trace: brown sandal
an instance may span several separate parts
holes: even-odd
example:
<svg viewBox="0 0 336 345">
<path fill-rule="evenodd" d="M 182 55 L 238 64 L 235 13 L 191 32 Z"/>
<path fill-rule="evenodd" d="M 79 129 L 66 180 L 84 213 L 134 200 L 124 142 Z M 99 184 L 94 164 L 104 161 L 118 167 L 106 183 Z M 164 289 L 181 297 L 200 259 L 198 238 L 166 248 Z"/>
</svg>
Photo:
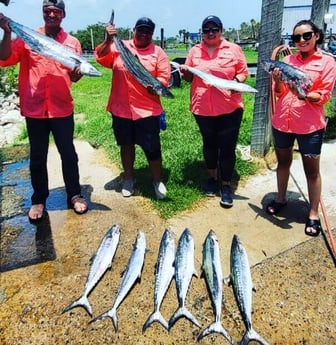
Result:
<svg viewBox="0 0 336 345">
<path fill-rule="evenodd" d="M 29 211 L 28 216 L 29 220 L 33 222 L 39 221 L 42 220 L 42 219 L 44 215 L 44 204 L 35 204 L 33 205 L 32 205 Z"/>
<path fill-rule="evenodd" d="M 88 204 L 84 198 L 80 195 L 76 195 L 72 197 L 69 203 L 70 207 L 73 209 L 76 214 L 83 214 L 87 212 L 88 210 Z"/>
</svg>

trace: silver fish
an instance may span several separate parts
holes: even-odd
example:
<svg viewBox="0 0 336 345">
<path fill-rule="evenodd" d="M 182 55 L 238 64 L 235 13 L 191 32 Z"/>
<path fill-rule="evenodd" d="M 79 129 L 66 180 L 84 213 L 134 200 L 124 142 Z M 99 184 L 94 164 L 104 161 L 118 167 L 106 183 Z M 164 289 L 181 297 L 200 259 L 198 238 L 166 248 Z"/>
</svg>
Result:
<svg viewBox="0 0 336 345">
<path fill-rule="evenodd" d="M 154 321 L 160 322 L 168 331 L 168 322 L 164 318 L 161 313 L 159 309 L 166 292 L 168 289 L 174 274 L 175 244 L 173 235 L 170 230 L 166 229 L 162 237 L 160 245 L 159 250 L 158 256 L 155 268 L 155 279 L 154 302 L 154 311 L 148 318 L 145 323 L 143 327 L 143 333 Z"/>
<path fill-rule="evenodd" d="M 258 92 L 256 89 L 245 83 L 241 83 L 234 80 L 230 80 L 224 79 L 202 71 L 196 68 L 189 66 L 187 66 L 189 71 L 203 80 L 208 84 L 214 86 L 219 89 L 224 89 L 231 90 L 239 92 L 245 92 L 254 93 Z M 174 68 L 178 69 L 180 65 L 176 62 L 171 61 L 171 65 L 175 67 Z"/>
<path fill-rule="evenodd" d="M 119 242 L 120 234 L 120 225 L 113 225 L 108 231 L 104 237 L 101 243 L 93 260 L 87 280 L 84 289 L 84 291 L 81 297 L 72 303 L 63 310 L 62 313 L 65 313 L 73 308 L 81 306 L 87 311 L 90 316 L 92 316 L 92 309 L 90 304 L 88 300 L 88 296 L 107 270 L 107 269 L 111 268 L 112 262 L 114 256 Z"/>
<path fill-rule="evenodd" d="M 253 285 L 247 253 L 237 235 L 234 235 L 231 246 L 230 263 L 230 280 L 233 287 L 234 294 L 244 322 L 246 327 L 246 331 L 240 343 L 242 345 L 247 345 L 252 340 L 258 341 L 261 344 L 268 345 L 268 342 L 259 335 L 252 327 L 252 295 Z"/>
<path fill-rule="evenodd" d="M 113 41 L 127 69 L 138 82 L 146 88 L 148 87 L 152 87 L 154 91 L 157 95 L 162 96 L 169 98 L 174 98 L 174 96 L 167 87 L 166 87 L 145 68 L 141 63 L 138 58 L 135 57 L 131 52 L 125 45 L 122 40 L 120 40 L 115 36 Z"/>
<path fill-rule="evenodd" d="M 101 320 L 108 317 L 112 319 L 115 331 L 119 330 L 118 329 L 118 321 L 116 312 L 118 307 L 124 299 L 131 289 L 137 280 L 140 279 L 145 256 L 146 248 L 146 241 L 145 236 L 143 232 L 139 231 L 137 236 L 136 241 L 133 246 L 133 250 L 124 273 L 113 305 L 111 309 L 104 313 L 91 320 L 90 323 L 95 322 L 93 321 Z"/>
<path fill-rule="evenodd" d="M 297 88 L 299 95 L 303 97 L 306 96 L 312 86 L 313 83 L 309 75 L 308 75 L 301 70 L 284 62 L 277 60 L 267 59 L 269 60 L 264 60 L 260 63 L 262 68 L 267 72 L 271 74 L 275 68 L 279 68 L 281 72 L 281 78 L 284 82 L 288 83 L 289 81 L 294 82 Z"/>
<path fill-rule="evenodd" d="M 197 339 L 199 342 L 204 337 L 212 333 L 218 333 L 223 335 L 231 344 L 236 344 L 233 339 L 223 327 L 221 323 L 222 293 L 223 295 L 223 279 L 220 256 L 219 244 L 216 236 L 213 230 L 210 230 L 203 245 L 203 255 L 202 268 L 205 278 L 215 314 L 215 321 L 200 333 Z"/>
<path fill-rule="evenodd" d="M 185 301 L 188 289 L 193 275 L 198 276 L 194 267 L 194 241 L 192 236 L 190 230 L 186 228 L 182 234 L 179 240 L 176 253 L 175 260 L 175 276 L 176 286 L 178 298 L 179 307 L 172 316 L 169 321 L 168 325 L 170 329 L 178 319 L 184 316 L 197 326 L 202 327 L 199 323 L 191 313 L 185 306 Z"/>
<path fill-rule="evenodd" d="M 84 58 L 73 51 L 64 45 L 49 37 L 41 34 L 38 32 L 20 24 L 10 19 L 9 25 L 13 32 L 20 38 L 35 52 L 40 55 L 44 56 L 57 62 L 67 67 L 71 70 L 79 66 L 81 74 L 91 76 L 101 76 L 101 72 L 100 72 Z"/>
</svg>

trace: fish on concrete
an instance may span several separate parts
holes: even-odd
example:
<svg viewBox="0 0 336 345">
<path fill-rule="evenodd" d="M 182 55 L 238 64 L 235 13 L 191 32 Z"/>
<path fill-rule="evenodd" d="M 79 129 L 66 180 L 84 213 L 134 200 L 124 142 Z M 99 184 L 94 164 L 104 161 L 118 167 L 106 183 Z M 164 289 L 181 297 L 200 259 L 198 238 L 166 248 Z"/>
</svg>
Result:
<svg viewBox="0 0 336 345">
<path fill-rule="evenodd" d="M 185 304 L 186 295 L 193 276 L 195 275 L 197 278 L 197 273 L 194 266 L 194 241 L 190 231 L 187 227 L 180 237 L 177 248 L 175 258 L 175 280 L 179 306 L 168 322 L 169 330 L 180 317 L 186 317 L 190 321 L 198 327 L 202 327 L 196 319 L 186 307 Z"/>
<path fill-rule="evenodd" d="M 218 333 L 224 336 L 230 344 L 235 344 L 234 340 L 223 327 L 221 323 L 222 296 L 223 294 L 223 278 L 220 255 L 220 251 L 218 241 L 214 231 L 210 230 L 205 240 L 202 253 L 203 257 L 202 264 L 202 269 L 210 296 L 215 316 L 215 321 L 200 333 L 197 339 L 199 341 L 206 336 L 212 333 Z"/>
<path fill-rule="evenodd" d="M 93 76 L 101 76 L 101 72 L 99 71 L 83 57 L 75 53 L 75 52 L 64 45 L 51 38 L 18 23 L 10 19 L 9 21 L 9 25 L 12 31 L 20 38 L 36 53 L 55 61 L 72 70 L 78 66 L 82 75 Z"/>
<path fill-rule="evenodd" d="M 76 307 L 83 307 L 87 311 L 90 316 L 92 316 L 92 308 L 88 300 L 88 296 L 93 289 L 100 280 L 107 270 L 111 268 L 112 262 L 114 256 L 119 242 L 120 234 L 120 225 L 116 224 L 109 229 L 106 234 L 102 240 L 100 245 L 92 262 L 87 280 L 84 289 L 84 291 L 81 297 L 63 309 L 62 314 Z"/>
<path fill-rule="evenodd" d="M 213 86 L 219 89 L 234 90 L 232 91 L 243 92 L 254 93 L 258 92 L 256 89 L 245 83 L 241 83 L 234 80 L 229 80 L 218 77 L 209 73 L 204 72 L 196 68 L 187 65 L 188 70 L 195 75 L 200 78 L 208 84 Z M 171 65 L 174 66 L 175 70 L 173 73 L 179 71 L 180 64 L 171 60 Z"/>
<path fill-rule="evenodd" d="M 146 248 L 146 240 L 144 232 L 139 231 L 135 242 L 133 246 L 133 250 L 120 283 L 115 299 L 114 303 L 111 309 L 104 313 L 91 320 L 90 323 L 107 318 L 111 318 L 116 332 L 118 328 L 117 309 L 129 292 L 137 280 L 139 280 L 141 277 L 142 268 L 144 263 Z"/>
<path fill-rule="evenodd" d="M 313 83 L 309 75 L 304 72 L 298 68 L 290 65 L 282 61 L 269 59 L 268 60 L 264 60 L 260 62 L 261 67 L 267 72 L 271 74 L 276 67 L 281 71 L 281 79 L 286 83 L 293 82 L 296 86 L 298 92 L 300 96 L 304 97 L 308 94 L 311 87 Z"/>
<path fill-rule="evenodd" d="M 154 311 L 148 318 L 145 323 L 143 327 L 143 332 L 153 323 L 156 321 L 160 323 L 168 330 L 168 323 L 162 315 L 160 311 L 160 307 L 164 297 L 169 287 L 175 272 L 174 264 L 175 256 L 175 243 L 173 233 L 168 229 L 166 229 L 161 239 L 158 256 L 155 267 L 155 278 L 154 301 Z"/>
<path fill-rule="evenodd" d="M 242 243 L 236 234 L 232 238 L 230 257 L 230 282 L 232 285 L 235 298 L 239 309 L 241 313 L 246 330 L 240 343 L 242 345 L 247 345 L 250 341 L 254 340 L 263 345 L 268 345 L 267 341 L 253 329 L 252 322 L 252 294 L 253 286 L 249 262 L 247 253 Z"/>
</svg>

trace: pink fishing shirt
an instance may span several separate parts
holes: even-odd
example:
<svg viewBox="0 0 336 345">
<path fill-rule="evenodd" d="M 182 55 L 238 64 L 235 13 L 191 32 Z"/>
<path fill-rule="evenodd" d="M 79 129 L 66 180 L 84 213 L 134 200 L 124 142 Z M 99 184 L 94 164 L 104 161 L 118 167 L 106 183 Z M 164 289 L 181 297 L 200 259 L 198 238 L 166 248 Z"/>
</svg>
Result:
<svg viewBox="0 0 336 345">
<path fill-rule="evenodd" d="M 98 57 L 96 48 L 95 54 L 97 62 L 105 67 L 113 69 L 112 78 L 112 86 L 110 96 L 108 101 L 107 110 L 116 116 L 135 120 L 152 116 L 159 116 L 163 110 L 159 95 L 150 95 L 146 88 L 137 81 L 135 79 L 126 68 L 114 44 L 112 44 L 109 53 L 103 57 Z M 169 60 L 165 52 L 158 46 L 151 44 L 143 49 L 135 47 L 133 40 L 122 41 L 132 53 L 137 56 L 142 65 L 166 87 L 169 85 L 170 75 L 170 65 Z"/>
<path fill-rule="evenodd" d="M 280 93 L 275 93 L 278 98 L 272 118 L 272 126 L 280 131 L 301 134 L 311 133 L 326 127 L 325 113 L 323 105 L 329 101 L 333 91 L 336 75 L 336 64 L 334 58 L 324 54 L 319 48 L 313 55 L 303 61 L 300 53 L 286 56 L 283 61 L 300 69 L 311 77 L 313 84 L 310 90 L 312 92 L 317 92 L 321 94 L 321 98 L 319 102 L 311 102 L 304 100 L 299 100 L 287 87 Z"/>
<path fill-rule="evenodd" d="M 224 39 L 223 38 L 220 46 L 213 52 L 214 56 L 210 57 L 203 42 L 194 46 L 189 52 L 185 64 L 198 69 L 202 71 L 224 79 L 231 80 L 238 74 L 248 76 L 248 69 L 245 57 L 243 51 L 239 46 Z M 193 114 L 208 116 L 214 116 L 231 113 L 238 108 L 243 108 L 242 95 L 238 92 L 227 90 L 220 90 L 213 86 L 207 84 L 201 79 L 194 75 L 191 85 L 190 96 L 190 110 Z"/>
<path fill-rule="evenodd" d="M 12 41 L 12 55 L 6 60 L 0 61 L 0 66 L 4 67 L 14 65 L 20 62 L 19 79 L 20 112 L 24 116 L 34 118 L 50 118 L 65 117 L 71 115 L 74 109 L 73 100 L 71 93 L 71 81 L 69 75 L 69 69 L 57 62 L 37 54 L 30 49 L 21 39 L 18 38 Z M 82 53 L 80 42 L 74 37 L 61 30 L 57 37 L 57 41 L 71 49 L 78 54 Z M 42 33 L 42 27 L 37 30 Z"/>
</svg>

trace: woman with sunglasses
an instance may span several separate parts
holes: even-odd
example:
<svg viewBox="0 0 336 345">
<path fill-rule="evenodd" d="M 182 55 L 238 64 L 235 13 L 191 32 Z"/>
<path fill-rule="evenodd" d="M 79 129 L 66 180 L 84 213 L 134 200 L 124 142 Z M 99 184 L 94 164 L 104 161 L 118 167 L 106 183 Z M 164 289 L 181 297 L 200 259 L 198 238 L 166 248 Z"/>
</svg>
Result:
<svg viewBox="0 0 336 345">
<path fill-rule="evenodd" d="M 322 53 L 318 45 L 322 43 L 324 36 L 322 31 L 310 20 L 303 20 L 295 24 L 291 38 L 298 52 L 292 55 L 286 56 L 283 61 L 303 71 L 310 76 L 313 84 L 306 96 L 300 95 L 294 83 L 285 84 L 281 79 L 281 72 L 278 68 L 273 71 L 274 89 L 277 99 L 274 113 L 272 117 L 272 126 L 275 150 L 278 162 L 277 169 L 277 182 L 278 192 L 277 197 L 266 206 L 267 213 L 273 215 L 282 209 L 287 203 L 286 195 L 291 165 L 293 157 L 293 144 L 296 139 L 302 159 L 307 182 L 309 202 L 309 211 L 305 227 L 305 233 L 310 236 L 318 236 L 321 230 L 321 224 L 319 218 L 318 210 L 321 193 L 320 158 L 322 143 L 326 125 L 325 113 L 323 107 L 330 99 L 334 86 L 336 74 L 336 65 L 333 58 Z"/>
<path fill-rule="evenodd" d="M 243 112 L 242 94 L 229 90 L 221 90 L 206 83 L 201 79 L 188 72 L 188 66 L 194 67 L 202 71 L 224 79 L 244 82 L 248 75 L 248 70 L 246 60 L 242 50 L 239 46 L 222 38 L 223 26 L 221 21 L 217 16 L 211 15 L 202 20 L 202 40 L 200 44 L 196 44 L 189 52 L 184 65 L 180 67 L 184 79 L 191 82 L 190 97 L 191 101 L 190 108 L 199 127 L 203 142 L 203 154 L 208 174 L 205 190 L 206 196 L 215 196 L 220 188 L 220 205 L 225 208 L 233 207 L 233 203 L 231 185 L 236 159 L 235 151 Z"/>
<path fill-rule="evenodd" d="M 74 120 L 73 114 L 74 106 L 71 94 L 71 83 L 80 80 L 82 76 L 78 67 L 71 71 L 57 62 L 51 60 L 35 53 L 19 38 L 11 40 L 11 30 L 9 24 L 9 19 L 0 12 L 0 26 L 4 32 L 3 38 L 0 44 L 0 66 L 4 67 L 19 64 L 19 86 L 21 114 L 25 117 L 30 147 L 30 172 L 33 191 L 31 198 L 32 205 L 28 213 L 30 221 L 38 221 L 44 218 L 46 201 L 49 195 L 48 183 L 47 160 L 50 132 L 53 136 L 62 162 L 62 172 L 67 196 L 68 206 L 78 214 L 84 214 L 88 209 L 88 204 L 81 194 L 81 188 L 79 178 L 78 157 L 73 144 Z M 64 0 L 42 0 L 42 10 L 44 25 L 38 29 L 39 33 L 46 35 L 74 50 L 78 54 L 82 54 L 82 49 L 80 43 L 77 39 L 64 31 L 61 26 L 62 21 L 66 14 Z"/>
</svg>

